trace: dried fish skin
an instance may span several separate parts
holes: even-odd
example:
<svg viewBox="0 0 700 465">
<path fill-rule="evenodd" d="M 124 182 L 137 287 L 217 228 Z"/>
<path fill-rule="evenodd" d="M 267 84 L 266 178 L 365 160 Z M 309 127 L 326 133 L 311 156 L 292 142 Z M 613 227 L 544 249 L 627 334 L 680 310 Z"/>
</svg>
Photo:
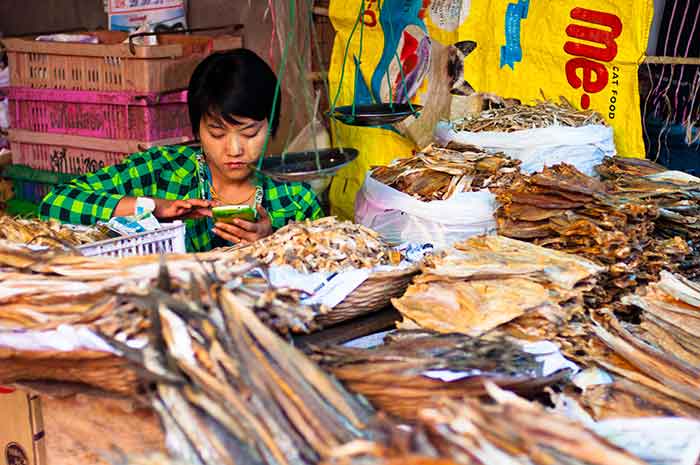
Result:
<svg viewBox="0 0 700 465">
<path fill-rule="evenodd" d="M 466 282 L 419 284 L 411 286 L 403 297 L 392 301 L 404 318 L 417 323 L 423 328 L 440 332 L 458 332 L 472 336 L 478 336 L 525 313 L 549 302 L 549 294 L 545 287 L 526 279 L 510 278 L 501 280 L 483 280 Z"/>
<path fill-rule="evenodd" d="M 417 277 L 402 298 L 391 301 L 405 319 L 400 327 L 406 328 L 415 326 L 444 333 L 456 332 L 473 336 L 481 335 L 526 314 L 546 309 L 545 315 L 559 314 L 564 321 L 577 306 L 569 304 L 582 301 L 584 290 L 590 288 L 591 282 L 604 268 L 586 259 L 500 236 L 478 236 L 454 245 L 452 250 L 427 258 L 421 268 L 422 274 Z"/>
</svg>

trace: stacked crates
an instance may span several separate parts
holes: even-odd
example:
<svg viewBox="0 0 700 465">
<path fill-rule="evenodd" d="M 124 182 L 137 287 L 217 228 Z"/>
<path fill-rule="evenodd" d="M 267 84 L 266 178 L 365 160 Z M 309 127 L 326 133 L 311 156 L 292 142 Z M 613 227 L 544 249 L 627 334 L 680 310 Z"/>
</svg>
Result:
<svg viewBox="0 0 700 465">
<path fill-rule="evenodd" d="M 159 35 L 158 45 L 150 46 L 129 44 L 127 32 L 100 31 L 89 33 L 99 39 L 99 44 L 41 42 L 28 38 L 3 39 L 9 60 L 11 86 L 9 90 L 11 126 L 9 137 L 14 163 L 42 171 L 75 175 L 93 172 L 105 166 L 120 162 L 126 155 L 155 146 L 184 143 L 192 140 L 185 91 L 194 68 L 211 52 L 242 47 L 242 37 L 233 36 Z"/>
</svg>

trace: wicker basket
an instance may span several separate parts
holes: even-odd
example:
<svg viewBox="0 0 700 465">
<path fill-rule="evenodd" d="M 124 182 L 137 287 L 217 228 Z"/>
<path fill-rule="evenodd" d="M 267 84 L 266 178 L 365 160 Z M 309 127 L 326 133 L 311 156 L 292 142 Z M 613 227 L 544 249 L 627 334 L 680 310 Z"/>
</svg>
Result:
<svg viewBox="0 0 700 465">
<path fill-rule="evenodd" d="M 48 381 L 78 383 L 123 395 L 134 395 L 138 393 L 141 387 L 137 374 L 131 369 L 128 360 L 107 352 L 85 350 L 77 351 L 36 351 L 18 350 L 8 347 L 0 347 L 0 383 L 7 384 L 18 382 L 37 381 Z"/>
<path fill-rule="evenodd" d="M 419 271 L 418 264 L 402 270 L 374 273 L 369 278 L 329 312 L 316 318 L 316 322 L 323 327 L 330 326 L 380 310 L 388 306 L 392 299 L 403 295 L 414 277 Z"/>
</svg>

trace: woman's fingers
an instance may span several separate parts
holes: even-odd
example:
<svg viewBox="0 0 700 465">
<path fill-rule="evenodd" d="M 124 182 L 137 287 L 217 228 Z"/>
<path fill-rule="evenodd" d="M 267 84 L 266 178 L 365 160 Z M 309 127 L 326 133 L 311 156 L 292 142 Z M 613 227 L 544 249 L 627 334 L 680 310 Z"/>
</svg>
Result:
<svg viewBox="0 0 700 465">
<path fill-rule="evenodd" d="M 214 230 L 215 234 L 218 231 L 224 234 L 218 234 L 223 238 L 236 243 L 244 241 L 252 242 L 256 240 L 256 233 L 245 230 L 238 226 L 233 224 L 223 223 L 216 223 Z M 224 235 L 228 236 L 236 240 L 232 240 L 224 236 Z"/>
</svg>

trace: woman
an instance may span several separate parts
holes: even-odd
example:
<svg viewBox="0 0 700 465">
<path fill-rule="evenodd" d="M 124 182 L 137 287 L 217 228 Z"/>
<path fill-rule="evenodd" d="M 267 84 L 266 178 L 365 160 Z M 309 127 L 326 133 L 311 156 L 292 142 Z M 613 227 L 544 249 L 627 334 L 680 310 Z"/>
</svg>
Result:
<svg viewBox="0 0 700 465">
<path fill-rule="evenodd" d="M 260 157 L 268 131 L 274 136 L 279 122 L 279 104 L 270 120 L 277 78 L 269 66 L 253 52 L 244 48 L 210 55 L 194 71 L 188 90 L 188 108 L 193 131 L 201 143 L 201 150 L 183 146 L 159 147 L 132 155 L 119 165 L 110 166 L 57 187 L 43 199 L 39 209 L 41 218 L 55 218 L 65 223 L 92 224 L 99 220 L 106 221 L 115 216 L 131 216 L 138 206 L 154 204 L 154 217 L 164 221 L 186 219 L 188 251 L 205 251 L 221 245 L 251 242 L 266 236 L 292 220 L 315 219 L 323 215 L 316 197 L 307 185 L 299 183 L 279 183 L 250 169 Z M 213 223 L 210 207 L 221 204 L 252 204 L 258 199 L 258 221 L 252 222 L 236 219 L 233 224 Z"/>
</svg>

